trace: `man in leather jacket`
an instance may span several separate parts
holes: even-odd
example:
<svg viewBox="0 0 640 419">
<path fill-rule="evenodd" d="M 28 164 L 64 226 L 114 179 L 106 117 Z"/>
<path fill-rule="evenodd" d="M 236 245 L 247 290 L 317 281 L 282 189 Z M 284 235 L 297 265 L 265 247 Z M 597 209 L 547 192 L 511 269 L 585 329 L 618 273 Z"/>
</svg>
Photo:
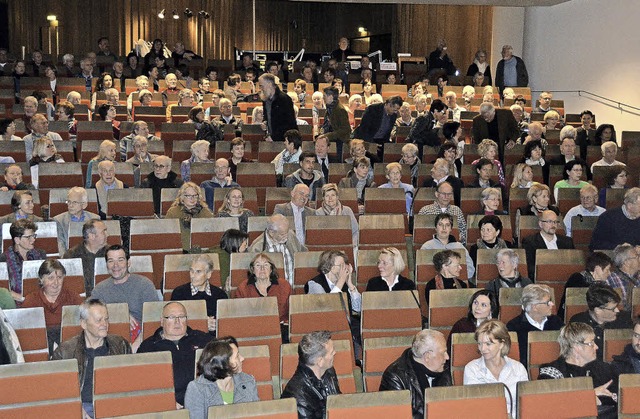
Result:
<svg viewBox="0 0 640 419">
<path fill-rule="evenodd" d="M 409 389 L 411 394 L 413 418 L 419 419 L 424 417 L 424 393 L 426 388 L 445 386 L 452 386 L 451 374 L 446 364 L 449 359 L 445 337 L 441 332 L 427 329 L 419 332 L 414 338 L 411 348 L 406 349 L 401 356 L 388 367 L 383 374 L 379 390 L 404 390 Z"/>
<path fill-rule="evenodd" d="M 326 400 L 329 395 L 341 394 L 337 377 L 333 364 L 335 353 L 334 345 L 329 331 L 316 331 L 304 336 L 298 345 L 299 363 L 297 369 L 293 376 L 288 382 L 280 398 L 295 398 L 297 403 L 298 417 L 301 419 L 305 418 L 322 419 L 326 414 Z"/>
</svg>

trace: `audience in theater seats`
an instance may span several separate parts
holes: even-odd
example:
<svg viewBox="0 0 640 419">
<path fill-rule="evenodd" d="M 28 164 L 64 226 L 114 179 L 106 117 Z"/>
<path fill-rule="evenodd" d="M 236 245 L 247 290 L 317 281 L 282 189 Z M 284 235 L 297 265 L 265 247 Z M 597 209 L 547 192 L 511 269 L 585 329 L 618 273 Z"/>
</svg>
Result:
<svg viewBox="0 0 640 419">
<path fill-rule="evenodd" d="M 499 308 L 497 295 L 490 291 L 484 289 L 475 292 L 469 301 L 468 311 L 466 316 L 457 321 L 452 327 L 447 340 L 447 347 L 450 352 L 454 333 L 472 333 L 476 331 L 477 327 L 486 321 L 498 317 Z"/>
<path fill-rule="evenodd" d="M 333 365 L 336 352 L 330 331 L 315 331 L 303 336 L 298 346 L 299 361 L 296 371 L 283 390 L 281 398 L 296 398 L 298 418 L 321 418 L 326 417 L 326 402 L 329 395 L 341 394 L 337 375 Z"/>
<path fill-rule="evenodd" d="M 590 169 L 593 174 L 594 170 L 594 167 L 608 167 L 621 165 L 622 166 L 626 166 L 626 164 L 617 160 L 616 159 L 618 151 L 618 145 L 613 141 L 602 142 L 604 143 L 601 146 L 602 159 L 595 162 L 591 165 Z M 25 139 L 26 142 L 26 136 Z"/>
<path fill-rule="evenodd" d="M 414 419 L 424 418 L 424 399 L 425 389 L 437 387 L 453 386 L 449 368 L 449 356 L 444 335 L 440 331 L 425 329 L 414 336 L 411 347 L 404 350 L 401 356 L 390 364 L 383 373 L 379 389 L 380 391 L 393 390 L 409 390 L 411 395 L 412 415 Z"/>
<path fill-rule="evenodd" d="M 133 141 L 134 137 L 140 135 L 144 137 L 149 141 L 161 141 L 161 139 L 150 133 L 148 125 L 145 121 L 137 121 L 133 123 L 132 132 L 128 135 L 120 139 L 120 161 L 127 161 L 127 153 L 133 151 Z"/>
<path fill-rule="evenodd" d="M 90 219 L 83 224 L 82 233 L 83 241 L 70 249 L 64 253 L 64 259 L 77 258 L 81 258 L 83 266 L 84 286 L 87 296 L 91 295 L 95 284 L 94 268 L 96 258 L 104 258 L 107 249 L 108 231 L 105 223 L 100 220 L 94 219 Z"/>
<path fill-rule="evenodd" d="M 640 247 L 625 243 L 617 246 L 613 252 L 613 260 L 615 269 L 610 272 L 607 278 L 607 283 L 612 287 L 620 290 L 624 310 L 631 311 L 633 302 L 632 299 L 632 294 L 634 287 L 637 287 L 637 274 L 640 270 Z"/>
<path fill-rule="evenodd" d="M 581 204 L 573 207 L 566 213 L 564 217 L 565 233 L 567 237 L 572 237 L 572 228 L 571 224 L 574 217 L 579 217 L 581 221 L 583 217 L 597 217 L 605 212 L 605 208 L 596 205 L 598 197 L 598 192 L 596 187 L 590 184 L 587 184 L 580 189 L 580 198 Z"/>
<path fill-rule="evenodd" d="M 142 181 L 140 187 L 143 188 L 151 188 L 153 198 L 155 215 L 161 215 L 161 190 L 167 188 L 180 188 L 184 183 L 172 169 L 172 161 L 170 157 L 162 155 L 155 158 L 153 162 L 153 171 L 147 175 L 146 179 Z"/>
<path fill-rule="evenodd" d="M 412 127 L 414 123 L 416 118 L 411 115 L 411 106 L 408 102 L 404 102 L 402 106 L 400 107 L 399 112 L 399 116 L 396 120 L 393 128 L 391 134 L 391 138 L 393 142 L 396 142 L 397 130 L 398 127 Z"/>
<path fill-rule="evenodd" d="M 592 251 L 601 249 L 606 250 L 612 249 L 619 244 L 625 243 L 629 243 L 633 245 L 640 245 L 640 188 L 635 187 L 630 189 L 625 193 L 623 205 L 621 207 L 609 209 L 600 216 L 593 232 L 589 248 Z"/>
<path fill-rule="evenodd" d="M 423 187 L 438 188 L 443 183 L 447 183 L 453 188 L 453 199 L 456 206 L 460 206 L 461 200 L 461 188 L 465 186 L 460 179 L 451 173 L 452 166 L 445 158 L 437 158 L 430 171 L 431 176 L 426 178 L 422 185 Z"/>
<path fill-rule="evenodd" d="M 558 306 L 558 316 L 563 319 L 566 308 L 567 288 L 587 288 L 596 281 L 606 282 L 613 268 L 613 262 L 609 256 L 602 252 L 593 252 L 587 256 L 584 270 L 571 275 L 566 282 L 562 297 Z"/>
<path fill-rule="evenodd" d="M 535 182 L 528 188 L 527 197 L 528 205 L 522 207 L 517 210 L 520 216 L 524 216 L 533 215 L 540 216 L 544 211 L 549 210 L 553 212 L 557 215 L 561 215 L 559 209 L 553 205 L 549 205 L 550 201 L 550 188 L 546 185 Z"/>
<path fill-rule="evenodd" d="M 544 184 L 549 184 L 549 178 L 550 168 L 544 157 L 544 146 L 541 140 L 531 140 L 524 145 L 524 149 L 523 156 L 520 162 L 532 167 L 539 166 L 541 168 Z"/>
<path fill-rule="evenodd" d="M 71 187 L 67 193 L 67 198 L 66 202 L 68 210 L 53 217 L 53 219 L 57 224 L 59 253 L 62 255 L 69 248 L 68 241 L 70 222 L 85 222 L 91 219 L 100 219 L 99 215 L 86 210 L 88 203 L 88 197 L 86 189 L 81 187 Z"/>
<path fill-rule="evenodd" d="M 134 167 L 138 167 L 143 163 L 152 163 L 158 155 L 149 153 L 149 142 L 146 138 L 141 135 L 136 135 L 133 139 L 133 156 L 124 163 L 131 163 Z"/>
<path fill-rule="evenodd" d="M 485 288 L 492 292 L 497 296 L 500 296 L 500 288 L 523 288 L 534 282 L 522 275 L 518 269 L 518 265 L 520 262 L 520 257 L 516 251 L 512 249 L 500 249 L 496 255 L 496 268 L 498 268 L 498 277 L 488 282 Z"/>
<path fill-rule="evenodd" d="M 349 216 L 351 225 L 352 235 L 352 242 L 355 247 L 358 243 L 358 238 L 359 226 L 352 209 L 349 207 L 342 204 L 339 197 L 340 191 L 338 187 L 335 183 L 330 183 L 323 186 L 321 190 L 322 198 L 321 206 L 315 210 L 315 215 L 325 216 L 342 215 Z"/>
<path fill-rule="evenodd" d="M 46 116 L 39 114 L 34 114 L 30 121 L 31 133 L 25 136 L 23 139 L 25 146 L 25 151 L 26 161 L 29 161 L 33 156 L 34 143 L 38 138 L 47 137 L 54 141 L 62 141 L 62 137 L 56 132 L 49 131 L 49 122 Z"/>
<path fill-rule="evenodd" d="M 237 168 L 239 163 L 247 163 L 252 161 L 245 157 L 245 141 L 240 137 L 236 137 L 231 141 L 230 145 L 231 153 L 228 158 L 229 165 L 231 174 L 233 180 L 236 181 Z"/>
<path fill-rule="evenodd" d="M 428 241 L 423 244 L 420 249 L 423 250 L 427 249 L 452 250 L 459 249 L 464 252 L 467 268 L 468 279 L 472 280 L 475 273 L 474 263 L 466 249 L 460 242 L 456 241 L 455 237 L 451 234 L 453 226 L 453 217 L 447 213 L 440 213 L 435 218 L 434 225 L 436 233 L 431 240 Z"/>
<path fill-rule="evenodd" d="M 220 158 L 215 161 L 214 170 L 214 176 L 211 180 L 203 181 L 200 185 L 205 194 L 206 203 L 213 212 L 214 208 L 213 201 L 214 199 L 214 190 L 220 188 L 237 188 L 241 186 L 233 181 L 230 173 L 230 169 L 228 160 L 224 158 Z"/>
<path fill-rule="evenodd" d="M 554 198 L 557 203 L 559 200 L 559 189 L 581 189 L 587 186 L 593 186 L 580 178 L 583 178 L 583 165 L 579 162 L 575 160 L 572 160 L 564 164 L 563 179 L 555 183 L 554 188 Z M 596 190 L 592 199 L 595 204 L 597 194 L 597 190 Z"/>
<path fill-rule="evenodd" d="M 401 181 L 402 173 L 402 164 L 395 162 L 393 162 L 386 165 L 385 170 L 385 175 L 388 181 L 388 182 L 379 186 L 379 188 L 398 188 L 403 189 L 406 203 L 406 212 L 409 216 L 413 215 L 412 209 L 413 203 L 413 199 L 415 192 L 415 188 L 410 184 L 404 183 Z"/>
<path fill-rule="evenodd" d="M 301 167 L 294 172 L 286 176 L 284 180 L 283 187 L 292 188 L 297 185 L 303 184 L 309 188 L 310 199 L 313 203 L 316 199 L 316 190 L 321 188 L 325 183 L 325 179 L 322 172 L 314 169 L 314 166 L 317 158 L 314 152 L 306 151 L 301 153 L 298 162 Z"/>
<path fill-rule="evenodd" d="M 498 146 L 496 142 L 490 139 L 483 139 L 478 146 L 478 153 L 481 157 L 471 162 L 471 165 L 476 165 L 480 159 L 484 159 L 491 161 L 497 170 L 499 182 L 501 185 L 505 186 L 505 175 L 503 167 L 499 160 L 495 158 L 498 156 Z"/>
<path fill-rule="evenodd" d="M 460 236 L 460 242 L 464 245 L 466 245 L 467 233 L 467 228 L 465 216 L 459 207 L 455 205 L 451 205 L 451 201 L 454 196 L 454 189 L 446 180 L 436 187 L 434 203 L 423 207 L 419 210 L 419 215 L 423 215 L 430 214 L 434 215 L 446 212 L 457 219 Z"/>
<path fill-rule="evenodd" d="M 458 279 L 462 268 L 460 264 L 461 257 L 459 253 L 453 250 L 447 249 L 434 254 L 432 260 L 436 273 L 436 277 L 427 282 L 425 289 L 425 298 L 428 305 L 430 302 L 430 290 L 457 289 L 462 289 L 470 287 L 466 281 Z"/>
<path fill-rule="evenodd" d="M 213 218 L 213 212 L 207 206 L 202 189 L 192 182 L 186 182 L 181 185 L 176 198 L 167 212 L 165 216 L 166 219 L 174 219 L 176 218 L 180 220 L 180 224 L 182 247 L 185 252 L 189 251 L 193 247 L 191 244 L 191 223 L 193 218 Z"/>
<path fill-rule="evenodd" d="M 557 229 L 560 222 L 556 213 L 550 210 L 545 210 L 540 214 L 538 222 L 539 232 L 522 238 L 522 247 L 525 249 L 527 261 L 528 275 L 531 279 L 535 277 L 536 254 L 536 250 L 541 249 L 575 249 L 572 238 L 556 234 Z"/>
<path fill-rule="evenodd" d="M 377 267 L 380 275 L 369 279 L 367 283 L 366 291 L 389 291 L 412 290 L 416 289 L 415 283 L 411 280 L 401 275 L 407 266 L 399 250 L 394 247 L 386 247 L 381 250 L 379 254 Z"/>
<path fill-rule="evenodd" d="M 472 137 L 474 142 L 478 144 L 483 140 L 488 138 L 493 140 L 497 143 L 499 160 L 504 164 L 504 158 L 505 148 L 510 149 L 514 147 L 519 134 L 517 123 L 510 110 L 506 109 L 496 109 L 492 103 L 482 103 L 479 112 L 481 113 L 473 118 Z"/>
<path fill-rule="evenodd" d="M 13 193 L 10 204 L 12 212 L 4 216 L 0 217 L 0 224 L 11 223 L 21 219 L 27 219 L 34 222 L 39 222 L 44 221 L 42 218 L 34 214 L 34 205 L 33 194 L 37 191 L 25 190 L 20 190 Z"/>
<path fill-rule="evenodd" d="M 382 104 L 369 105 L 364 112 L 360 125 L 354 130 L 353 137 L 369 142 L 377 143 L 379 146 L 378 158 L 382 156 L 382 145 L 389 142 L 392 129 L 398 116 L 398 112 L 403 103 L 401 96 L 392 96 Z"/>
<path fill-rule="evenodd" d="M 185 405 L 185 393 L 188 385 L 193 378 L 193 369 L 196 359 L 196 350 L 205 348 L 208 343 L 213 339 L 211 335 L 200 330 L 195 330 L 188 326 L 188 317 L 187 309 L 179 302 L 169 302 L 163 308 L 160 317 L 160 326 L 153 335 L 145 339 L 139 346 L 138 353 L 158 352 L 167 351 L 171 352 L 172 358 L 175 398 L 178 409 Z"/>
<path fill-rule="evenodd" d="M 109 314 L 106 304 L 98 299 L 93 298 L 87 300 L 80 305 L 79 311 L 80 325 L 82 329 L 81 333 L 62 343 L 53 354 L 52 360 L 69 359 L 76 359 L 78 363 L 78 373 L 83 413 L 83 417 L 94 417 L 93 404 L 94 361 L 96 357 L 101 356 L 130 354 L 132 350 L 130 344 L 121 336 L 108 334 L 109 326 Z"/>
<path fill-rule="evenodd" d="M 592 328 L 595 335 L 594 341 L 597 346 L 597 359 L 602 361 L 604 353 L 604 333 L 605 329 L 628 329 L 632 327 L 631 314 L 627 311 L 621 311 L 619 307 L 622 300 L 619 294 L 610 286 L 603 281 L 594 281 L 589 287 L 586 294 L 586 299 L 588 310 L 574 315 L 569 320 L 570 323 L 580 322 L 588 324 Z"/>
<path fill-rule="evenodd" d="M 248 230 L 248 221 L 249 217 L 253 217 L 255 214 L 250 209 L 244 208 L 244 191 L 239 187 L 232 187 L 229 188 L 217 213 L 216 217 L 234 217 L 238 219 L 239 229 L 246 234 Z"/>
<path fill-rule="evenodd" d="M 234 253 L 244 253 L 248 251 L 249 243 L 249 235 L 245 232 L 235 229 L 229 229 L 224 232 L 220 240 L 220 245 L 209 249 L 209 251 L 218 255 L 220 270 L 220 275 L 222 287 L 228 294 L 232 287 L 230 276 L 230 256 Z"/>
<path fill-rule="evenodd" d="M 23 182 L 23 175 L 22 170 L 20 166 L 16 164 L 12 164 L 5 167 L 4 172 L 4 182 L 0 183 L 0 191 L 6 191 L 29 190 L 34 190 L 35 188 L 32 184 Z"/>
<path fill-rule="evenodd" d="M 439 147 L 444 139 L 441 136 L 441 127 L 447 119 L 447 105 L 439 99 L 435 99 L 430 106 L 429 111 L 417 117 L 411 129 L 406 141 L 417 145 L 419 150 L 418 155 L 423 156 L 425 146 L 432 147 Z"/>
</svg>

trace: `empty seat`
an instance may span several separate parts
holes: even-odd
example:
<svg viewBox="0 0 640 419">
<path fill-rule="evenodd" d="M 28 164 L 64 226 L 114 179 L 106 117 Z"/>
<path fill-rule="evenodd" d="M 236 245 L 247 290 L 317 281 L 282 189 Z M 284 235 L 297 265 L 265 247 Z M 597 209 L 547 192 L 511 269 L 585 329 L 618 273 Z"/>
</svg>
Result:
<svg viewBox="0 0 640 419">
<path fill-rule="evenodd" d="M 409 390 L 399 390 L 397 391 L 387 391 L 374 394 L 369 393 L 330 395 L 327 399 L 327 417 L 334 419 L 349 419 L 356 418 L 383 419 L 391 417 L 411 417 L 412 412 L 411 401 L 411 394 Z"/>
<path fill-rule="evenodd" d="M 468 312 L 469 302 L 472 296 L 477 290 L 472 288 L 468 289 L 453 289 L 431 290 L 430 293 L 429 316 L 429 328 L 438 330 L 444 334 L 446 339 L 447 338 L 453 325 L 460 319 L 466 316 Z"/>
<path fill-rule="evenodd" d="M 257 345 L 255 346 L 240 346 L 240 353 L 244 359 L 242 367 L 244 372 L 251 375 L 255 378 L 258 392 L 258 396 L 260 400 L 270 400 L 274 398 L 274 390 L 270 364 L 271 366 L 271 357 L 268 345 Z M 200 357 L 196 357 L 196 364 L 198 359 Z"/>
<path fill-rule="evenodd" d="M 403 336 L 412 336 L 422 329 L 422 319 L 417 296 L 414 291 L 381 291 L 379 292 L 367 292 L 363 293 L 362 303 L 361 322 L 362 339 L 374 337 Z"/>
<path fill-rule="evenodd" d="M 172 410 L 161 412 L 149 413 L 119 416 L 118 419 L 189 419 L 190 415 L 189 411 L 185 409 L 180 410 Z"/>
<path fill-rule="evenodd" d="M 167 302 L 163 301 L 153 301 L 143 303 L 142 326 L 142 330 L 143 340 L 154 335 L 156 331 L 160 326 L 163 309 Z M 199 330 L 208 334 L 206 302 L 203 300 L 190 300 L 188 301 L 177 301 L 185 307 L 188 317 L 189 327 L 195 330 Z"/>
<path fill-rule="evenodd" d="M 211 418 L 220 418 L 224 417 L 229 419 L 252 418 L 252 417 L 266 419 L 298 419 L 297 405 L 295 398 L 285 398 L 285 399 L 262 401 L 251 403 L 244 403 L 210 407 L 207 415 Z"/>
<path fill-rule="evenodd" d="M 586 311 L 588 308 L 586 300 L 587 287 L 572 287 L 566 289 L 565 304 L 565 318 L 563 319 L 565 323 L 568 323 L 571 318 L 576 314 Z"/>
<path fill-rule="evenodd" d="M 572 378 L 519 382 L 517 387 L 518 411 L 518 418 L 536 419 L 559 418 L 597 417 L 596 399 L 594 395 L 594 389 L 591 377 Z"/>
<path fill-rule="evenodd" d="M 26 362 L 43 361 L 49 360 L 48 341 L 44 313 L 44 309 L 41 307 L 25 308 L 4 310 L 5 315 L 15 331 L 19 341 Z"/>
<path fill-rule="evenodd" d="M 128 307 L 128 303 L 112 303 L 107 305 L 109 317 L 109 334 L 118 335 L 130 342 L 130 320 Z M 62 310 L 61 337 L 61 343 L 79 334 L 82 330 L 80 325 L 79 310 L 79 306 L 64 306 Z"/>
<path fill-rule="evenodd" d="M 591 239 L 591 237 L 597 223 L 598 217 L 592 216 L 576 216 L 571 218 L 571 235 L 575 248 L 584 251 L 588 250 Z"/>
<path fill-rule="evenodd" d="M 108 207 L 106 212 L 109 217 L 116 215 L 123 216 L 128 216 L 138 218 L 150 218 L 154 217 L 154 205 L 152 189 L 148 188 L 141 189 L 139 188 L 128 188 L 126 189 L 116 189 L 108 190 L 107 195 L 107 205 Z"/>
<path fill-rule="evenodd" d="M 192 218 L 190 231 L 191 235 L 191 240 L 190 244 L 191 248 L 210 249 L 220 246 L 220 239 L 225 232 L 230 229 L 239 229 L 239 225 L 238 218 L 234 217 L 223 217 L 221 218 L 216 218 L 215 221 L 209 218 Z"/>
<path fill-rule="evenodd" d="M 452 335 L 451 359 L 451 371 L 453 379 L 453 384 L 456 386 L 463 385 L 464 368 L 471 361 L 479 358 L 478 347 L 474 333 L 456 333 Z M 514 360 L 519 360 L 518 338 L 516 332 L 509 332 L 511 339 L 511 344 L 509 352 L 507 356 Z"/>
<path fill-rule="evenodd" d="M 556 249 L 552 250 L 546 249 L 536 249 L 535 281 L 539 284 L 547 285 L 554 289 L 555 295 L 562 295 L 566 282 L 573 273 L 584 271 L 585 261 L 585 256 L 583 250 L 573 249 Z"/>
<path fill-rule="evenodd" d="M 374 214 L 406 214 L 406 194 L 403 188 L 370 188 L 366 191 L 364 199 L 365 214 L 369 215 Z"/>
<path fill-rule="evenodd" d="M 444 387 L 427 388 L 425 392 L 425 417 L 452 417 L 463 418 L 467 417 L 508 418 L 507 408 L 507 401 L 505 397 L 503 384 L 486 384 Z"/>
<path fill-rule="evenodd" d="M 413 336 L 392 336 L 394 337 L 369 338 L 364 340 L 363 349 L 363 372 L 364 390 L 368 392 L 378 392 L 382 376 L 387 367 L 398 358 L 405 350 L 411 346 L 413 340 Z"/>
<path fill-rule="evenodd" d="M 376 215 L 364 215 L 359 218 L 359 248 L 363 250 L 370 249 L 379 249 L 383 247 L 392 246 L 397 247 L 400 249 L 406 248 L 405 235 L 405 217 L 401 214 L 378 214 Z"/>
<path fill-rule="evenodd" d="M 604 329 L 604 346 L 603 350 L 605 362 L 611 362 L 614 356 L 619 355 L 623 353 L 626 345 L 630 344 L 634 333 L 633 329 Z"/>
<path fill-rule="evenodd" d="M 499 290 L 499 305 L 500 309 L 499 318 L 505 324 L 522 313 L 522 306 L 521 301 L 523 288 L 509 288 L 501 287 Z"/>
<path fill-rule="evenodd" d="M 80 163 L 58 163 L 56 164 L 43 164 L 39 165 L 38 185 L 38 189 L 68 188 L 84 184 L 84 180 Z"/>
<path fill-rule="evenodd" d="M 618 419 L 626 419 L 637 418 L 640 413 L 640 374 L 623 374 L 619 376 L 618 403 Z"/>
<path fill-rule="evenodd" d="M 558 342 L 558 338 L 560 333 L 559 329 L 554 331 L 534 331 L 528 333 L 528 362 L 529 378 L 534 381 L 538 378 L 540 366 L 555 361 L 560 356 L 560 347 Z"/>
<path fill-rule="evenodd" d="M 346 340 L 351 341 L 351 333 L 348 318 L 347 297 L 341 293 L 327 293 L 325 294 L 313 294 L 291 295 L 289 299 L 289 334 L 291 343 L 296 343 L 300 341 L 304 335 L 317 330 L 327 330 L 332 332 L 332 340 Z"/>
</svg>

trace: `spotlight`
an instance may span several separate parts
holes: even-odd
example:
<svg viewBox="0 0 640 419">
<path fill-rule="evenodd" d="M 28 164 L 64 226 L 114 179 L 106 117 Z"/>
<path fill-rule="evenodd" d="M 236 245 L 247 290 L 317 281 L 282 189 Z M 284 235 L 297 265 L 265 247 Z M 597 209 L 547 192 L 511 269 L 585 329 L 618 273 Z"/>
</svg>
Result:
<svg viewBox="0 0 640 419">
<path fill-rule="evenodd" d="M 165 9 L 162 9 L 158 14 L 157 16 L 161 19 L 164 19 L 165 17 Z"/>
<path fill-rule="evenodd" d="M 54 15 L 48 15 L 47 18 L 47 20 L 51 22 L 51 21 L 55 21 L 56 20 L 56 16 Z"/>
<path fill-rule="evenodd" d="M 179 19 L 179 16 L 176 9 L 174 9 L 172 13 L 173 15 L 173 19 L 177 19 L 175 20 Z"/>
<path fill-rule="evenodd" d="M 188 18 L 189 18 L 193 17 L 194 13 L 188 8 L 186 8 L 184 12 L 184 15 Z"/>
<path fill-rule="evenodd" d="M 207 12 L 203 10 L 202 9 L 199 13 L 199 15 L 205 19 L 209 19 L 210 18 L 210 14 Z"/>
</svg>

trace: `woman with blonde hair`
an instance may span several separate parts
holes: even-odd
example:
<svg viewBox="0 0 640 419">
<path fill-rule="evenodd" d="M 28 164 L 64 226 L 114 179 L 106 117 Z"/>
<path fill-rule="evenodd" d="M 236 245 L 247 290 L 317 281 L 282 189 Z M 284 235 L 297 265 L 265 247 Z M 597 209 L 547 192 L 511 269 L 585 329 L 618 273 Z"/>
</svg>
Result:
<svg viewBox="0 0 640 419">
<path fill-rule="evenodd" d="M 386 291 L 415 290 L 416 288 L 415 283 L 409 279 L 401 275 L 406 266 L 402 255 L 398 249 L 394 247 L 386 247 L 381 250 L 378 257 L 378 268 L 380 275 L 370 279 L 367 284 L 366 291 Z"/>
<path fill-rule="evenodd" d="M 205 196 L 201 188 L 193 182 L 185 182 L 180 188 L 176 198 L 167 212 L 165 218 L 170 219 L 180 219 L 181 236 L 183 251 L 187 251 L 191 249 L 190 234 L 191 236 L 191 220 L 194 218 L 212 218 L 213 214 L 208 208 L 205 200 Z"/>
<path fill-rule="evenodd" d="M 238 218 L 239 226 L 239 230 L 245 233 L 248 231 L 248 218 L 254 216 L 254 213 L 250 210 L 243 207 L 244 201 L 244 195 L 242 189 L 238 187 L 233 187 L 228 189 L 222 204 L 218 210 L 217 217 L 234 217 Z"/>
<path fill-rule="evenodd" d="M 92 178 L 93 166 L 97 167 L 98 164 L 102 161 L 108 160 L 114 162 L 116 158 L 116 144 L 112 141 L 108 140 L 104 140 L 100 145 L 99 150 L 97 155 L 88 162 L 87 169 L 87 175 L 85 184 L 85 188 L 90 188 L 92 184 Z"/>
<path fill-rule="evenodd" d="M 401 188 L 405 191 L 406 208 L 406 212 L 408 215 L 412 215 L 412 206 L 415 189 L 411 184 L 404 183 L 401 181 L 402 173 L 402 165 L 396 162 L 388 163 L 385 169 L 385 172 L 388 182 L 379 186 L 379 188 Z"/>
<path fill-rule="evenodd" d="M 533 182 L 533 171 L 531 167 L 525 163 L 519 163 L 514 166 L 513 176 L 513 180 L 511 186 L 512 189 L 519 188 L 524 189 L 528 189 L 536 182 Z"/>
</svg>

